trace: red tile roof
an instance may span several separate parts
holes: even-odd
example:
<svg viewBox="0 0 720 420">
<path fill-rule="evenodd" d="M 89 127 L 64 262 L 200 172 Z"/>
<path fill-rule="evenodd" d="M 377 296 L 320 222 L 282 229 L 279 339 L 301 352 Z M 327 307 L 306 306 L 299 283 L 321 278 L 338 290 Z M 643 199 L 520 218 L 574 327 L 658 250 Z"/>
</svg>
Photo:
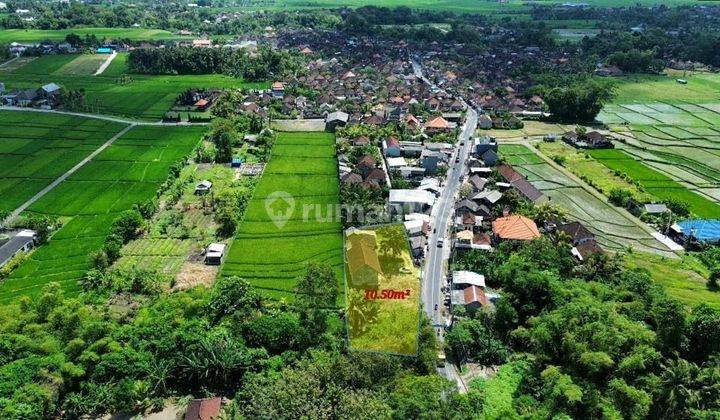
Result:
<svg viewBox="0 0 720 420">
<path fill-rule="evenodd" d="M 482 288 L 472 285 L 474 286 L 470 286 L 463 290 L 465 305 L 473 302 L 479 302 L 483 306 L 490 304 Z"/>
<path fill-rule="evenodd" d="M 528 218 L 520 215 L 510 215 L 510 216 L 498 218 L 492 222 L 493 234 L 502 239 L 515 240 L 532 240 L 541 236 L 535 222 Z"/>
</svg>

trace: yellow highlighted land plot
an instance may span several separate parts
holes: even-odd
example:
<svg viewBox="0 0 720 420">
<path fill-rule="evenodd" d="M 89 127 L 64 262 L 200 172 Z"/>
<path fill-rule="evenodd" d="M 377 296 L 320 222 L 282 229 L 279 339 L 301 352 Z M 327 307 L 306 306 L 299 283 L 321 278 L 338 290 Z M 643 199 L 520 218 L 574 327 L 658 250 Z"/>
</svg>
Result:
<svg viewBox="0 0 720 420">
<path fill-rule="evenodd" d="M 350 349 L 383 352 L 412 356 L 417 355 L 420 318 L 420 271 L 413 263 L 407 238 L 403 224 L 393 224 L 363 228 L 350 228 L 345 233 L 345 270 L 348 332 Z"/>
</svg>

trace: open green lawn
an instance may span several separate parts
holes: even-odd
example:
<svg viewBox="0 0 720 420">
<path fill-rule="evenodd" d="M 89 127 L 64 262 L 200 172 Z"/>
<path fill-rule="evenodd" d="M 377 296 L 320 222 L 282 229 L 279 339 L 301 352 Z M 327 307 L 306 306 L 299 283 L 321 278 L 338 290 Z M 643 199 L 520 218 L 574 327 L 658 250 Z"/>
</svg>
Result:
<svg viewBox="0 0 720 420">
<path fill-rule="evenodd" d="M 683 255 L 681 260 L 670 260 L 654 255 L 643 253 L 636 252 L 626 255 L 623 259 L 623 264 L 626 268 L 647 270 L 654 281 L 664 286 L 667 293 L 691 308 L 702 303 L 705 303 L 720 310 L 720 292 L 709 290 L 706 285 L 707 279 L 709 274 L 706 267 L 695 258 L 689 255 Z"/>
<path fill-rule="evenodd" d="M 589 150 L 589 154 L 612 170 L 625 174 L 630 178 L 636 181 L 648 192 L 660 200 L 674 199 L 687 203 L 691 212 L 695 215 L 702 218 L 720 218 L 720 204 L 695 193 L 666 175 L 654 169 L 635 159 L 623 151 L 615 149 L 606 150 Z"/>
<path fill-rule="evenodd" d="M 0 198 L 0 211 L 12 211 L 95 150 L 102 144 L 123 128 L 123 124 L 87 118 L 55 114 L 43 114 L 19 111 L 0 111 Z"/>
<path fill-rule="evenodd" d="M 39 57 L 19 68 L 9 71 L 0 71 L 0 77 L 6 85 L 6 89 L 21 88 L 35 88 L 50 82 L 56 83 L 68 89 L 84 89 L 89 112 L 117 115 L 144 120 L 160 120 L 165 112 L 171 108 L 180 93 L 190 88 L 234 88 L 245 87 L 266 88 L 268 83 L 245 83 L 238 79 L 222 75 L 193 75 L 159 76 L 127 74 L 127 54 L 119 54 L 104 73 L 98 76 L 73 74 L 67 74 L 66 69 L 72 68 L 79 55 L 60 55 Z"/>
<path fill-rule="evenodd" d="M 67 35 L 73 33 L 83 37 L 86 35 L 94 35 L 100 39 L 125 39 L 142 41 L 161 40 L 190 39 L 193 37 L 177 35 L 165 30 L 155 29 L 133 28 L 74 28 L 70 29 L 51 30 L 29 29 L 3 29 L 0 33 L 0 43 L 9 43 L 13 42 L 28 43 L 34 43 L 49 40 L 55 41 L 64 40 Z"/>
<path fill-rule="evenodd" d="M 270 160 L 249 204 L 235 240 L 230 249 L 221 273 L 226 276 L 240 276 L 247 279 L 256 287 L 274 297 L 291 297 L 296 278 L 303 275 L 307 263 L 312 261 L 330 264 L 335 268 L 340 283 L 342 276 L 342 254 L 343 244 L 339 217 L 328 217 L 328 205 L 334 210 L 339 201 L 339 187 L 333 135 L 320 132 L 279 132 Z M 273 220 L 285 223 L 274 223 L 270 213 L 287 215 Z M 278 194 L 290 198 L 283 201 Z"/>
<path fill-rule="evenodd" d="M 129 131 L 89 163 L 33 205 L 28 211 L 62 217 L 70 219 L 52 238 L 50 242 L 36 250 L 31 257 L 0 284 L 0 304 L 13 301 L 22 295 L 35 295 L 50 281 L 59 282 L 67 293 L 77 293 L 79 287 L 77 281 L 88 268 L 88 255 L 101 247 L 110 225 L 119 213 L 153 197 L 160 185 L 167 177 L 170 166 L 187 155 L 200 140 L 205 127 L 166 127 L 138 126 Z"/>
</svg>

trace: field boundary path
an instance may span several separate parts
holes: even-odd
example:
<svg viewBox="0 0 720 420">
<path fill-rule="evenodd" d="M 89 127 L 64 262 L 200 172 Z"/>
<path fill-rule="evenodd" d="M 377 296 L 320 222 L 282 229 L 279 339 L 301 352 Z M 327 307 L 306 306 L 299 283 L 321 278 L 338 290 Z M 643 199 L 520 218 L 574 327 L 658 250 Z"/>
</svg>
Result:
<svg viewBox="0 0 720 420">
<path fill-rule="evenodd" d="M 0 68 L 2 68 L 13 62 L 17 60 L 20 56 L 16 56 L 4 62 L 0 63 Z"/>
<path fill-rule="evenodd" d="M 95 114 L 55 110 L 51 110 L 32 108 L 9 106 L 0 106 L 0 110 L 6 110 L 32 112 L 51 113 L 81 117 L 98 119 L 107 121 L 140 126 L 200 126 L 207 125 L 210 123 L 167 122 L 155 122 L 135 120 L 99 114 Z"/>
<path fill-rule="evenodd" d="M 10 222 L 20 215 L 24 211 L 48 193 L 89 162 L 131 129 L 135 127 L 137 124 L 131 123 L 113 136 L 89 155 L 73 167 L 52 182 L 16 209 L 4 220 L 4 225 Z"/>
<path fill-rule="evenodd" d="M 100 75 L 103 73 L 115 58 L 118 55 L 116 51 L 113 50 L 112 54 L 108 57 L 107 58 L 94 74 L 95 76 Z"/>
</svg>

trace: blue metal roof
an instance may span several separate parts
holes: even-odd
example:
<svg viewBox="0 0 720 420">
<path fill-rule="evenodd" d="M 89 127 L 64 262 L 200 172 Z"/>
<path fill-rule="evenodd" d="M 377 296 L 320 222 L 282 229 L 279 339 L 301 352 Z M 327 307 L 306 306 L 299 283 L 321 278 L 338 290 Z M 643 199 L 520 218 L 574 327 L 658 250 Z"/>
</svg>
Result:
<svg viewBox="0 0 720 420">
<path fill-rule="evenodd" d="M 701 241 L 720 241 L 720 220 L 711 220 L 698 219 L 694 220 L 687 220 L 676 223 L 683 229 L 683 235 L 692 236 Z"/>
</svg>

